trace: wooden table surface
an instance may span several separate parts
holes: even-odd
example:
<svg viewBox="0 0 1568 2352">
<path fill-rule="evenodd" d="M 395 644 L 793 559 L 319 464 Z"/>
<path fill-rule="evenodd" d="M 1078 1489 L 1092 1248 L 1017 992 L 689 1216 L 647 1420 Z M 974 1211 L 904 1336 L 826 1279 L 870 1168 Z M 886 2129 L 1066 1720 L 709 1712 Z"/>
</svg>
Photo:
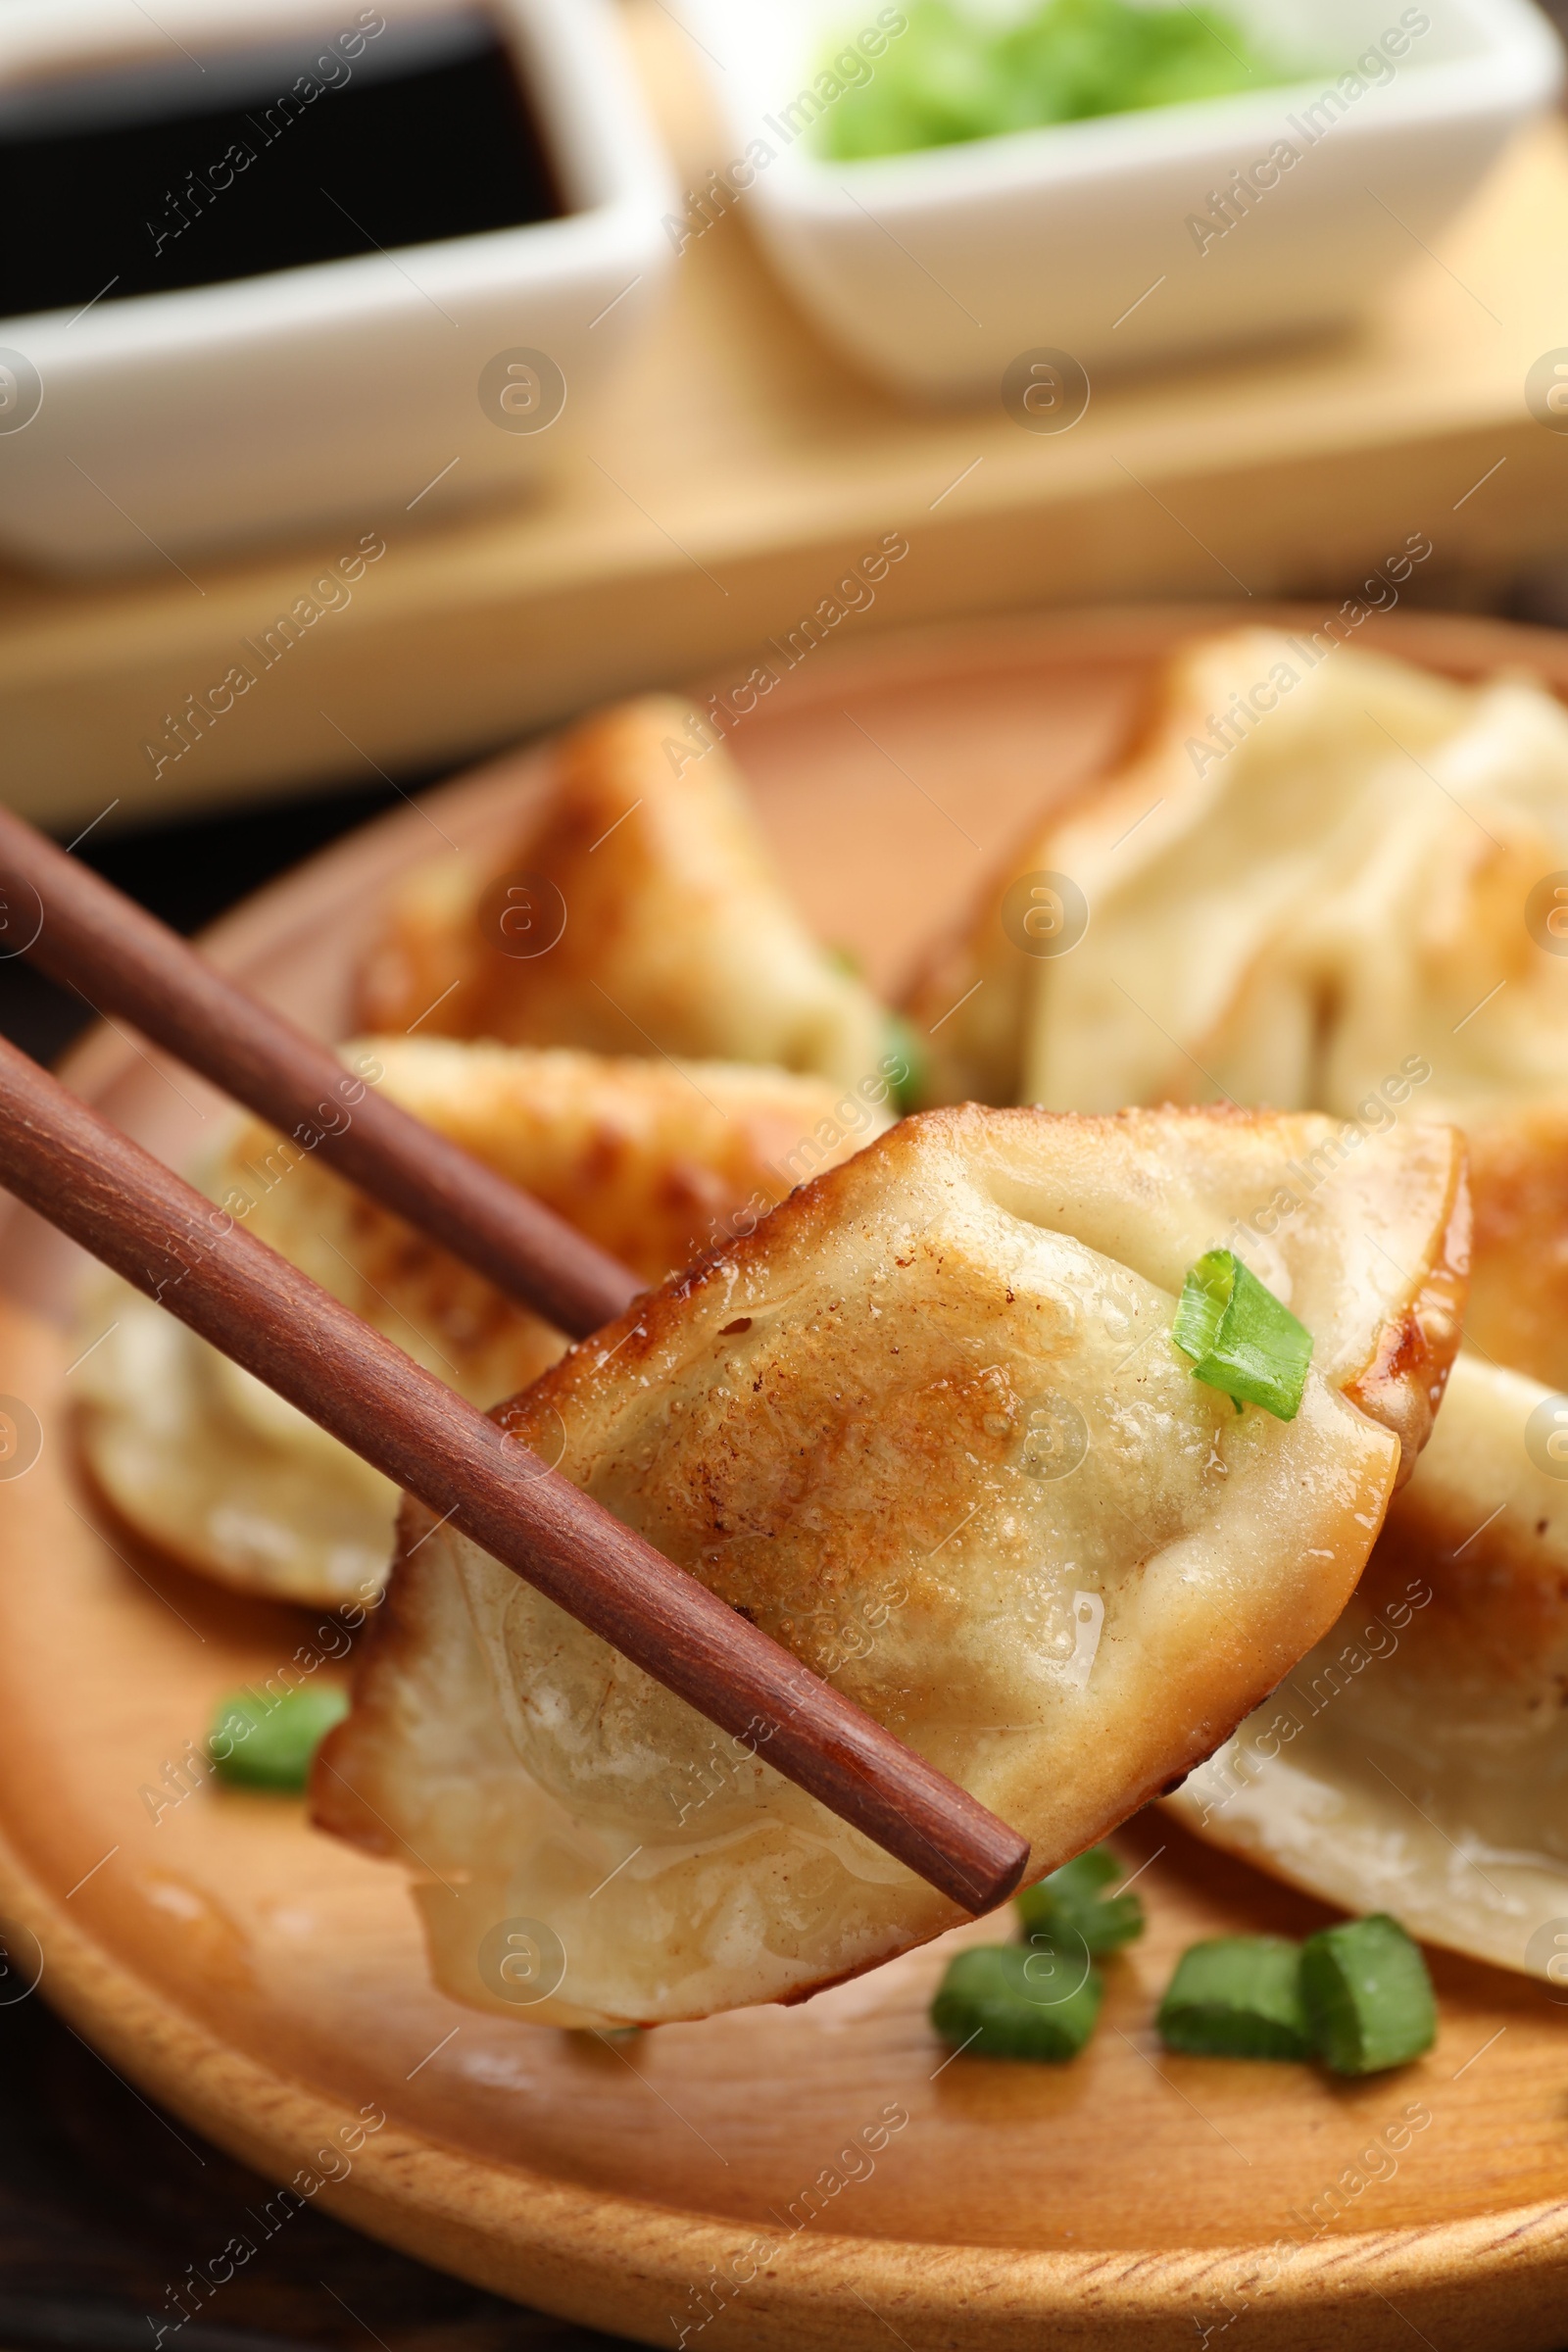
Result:
<svg viewBox="0 0 1568 2352">
<path fill-rule="evenodd" d="M 938 413 L 904 406 L 830 354 L 780 290 L 753 244 L 744 207 L 686 248 L 665 310 L 614 390 L 560 450 L 560 473 L 543 495 L 445 519 L 398 500 L 363 523 L 382 531 L 388 554 L 203 741 L 155 779 L 145 748 L 183 700 L 222 680 L 242 638 L 268 626 L 345 545 L 342 528 L 263 556 L 87 584 L 0 572 L 0 736 L 8 750 L 6 798 L 60 824 L 247 795 L 454 760 L 618 690 L 709 671 L 743 676 L 770 633 L 789 628 L 885 530 L 903 530 L 911 552 L 843 632 L 1017 605 L 1344 592 L 1413 530 L 1434 542 L 1425 582 L 1493 578 L 1563 543 L 1568 441 L 1534 422 L 1523 398 L 1529 365 L 1568 341 L 1568 134 L 1557 119 L 1527 132 L 1432 254 L 1412 240 L 1411 269 L 1365 323 L 1339 335 L 1100 380 L 1081 425 L 1054 438 L 1019 430 L 996 403 Z M 662 0 L 622 0 L 639 68 L 685 187 L 723 150 L 695 49 Z"/>
<path fill-rule="evenodd" d="M 169 2289 L 245 2231 L 259 2249 L 200 2309 L 203 2328 L 258 2331 L 308 2347 L 392 2352 L 590 2352 L 621 2341 L 523 2310 L 386 2249 L 310 2207 L 298 2212 L 270 2240 L 246 2216 L 247 2207 L 259 2213 L 278 2190 L 150 2105 L 34 1997 L 0 2009 L 0 2352 L 41 2339 L 16 2323 L 60 2298 L 112 2311 L 152 2346 L 158 2321 L 171 2323 L 170 2347 L 192 2352 L 192 2326 L 175 2333 Z M 88 2332 L 63 2339 L 93 2352 L 106 2340 Z"/>
</svg>

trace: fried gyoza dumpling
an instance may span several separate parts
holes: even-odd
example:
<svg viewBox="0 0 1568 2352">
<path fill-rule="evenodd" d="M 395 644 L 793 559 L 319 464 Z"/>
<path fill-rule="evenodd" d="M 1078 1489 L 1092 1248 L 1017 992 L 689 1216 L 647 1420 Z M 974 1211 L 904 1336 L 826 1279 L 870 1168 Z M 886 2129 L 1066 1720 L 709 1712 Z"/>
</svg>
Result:
<svg viewBox="0 0 1568 2352">
<path fill-rule="evenodd" d="M 1329 1127 L 1313 1118 L 1171 1110 L 1094 1119 L 970 1107 L 913 1118 L 797 1194 L 734 1249 L 578 1348 L 499 1417 L 596 1497 L 1024 1832 L 1041 1870 L 1073 1855 L 1208 1752 L 1335 1618 L 1359 1575 L 1401 1465 L 1425 1432 L 1457 1330 L 1465 1217 L 1461 1146 L 1449 1130 L 1410 1127 L 1387 1138 L 1282 1224 L 1254 1268 L 1315 1335 L 1301 1409 L 1288 1423 L 1200 1384 L 1170 1342 L 1183 1276 Z M 318 1821 L 371 1850 L 417 1858 L 443 1881 L 416 1886 L 438 1983 L 457 1998 L 504 2011 L 520 1996 L 495 1959 L 508 1931 L 529 1939 L 528 2018 L 558 2024 L 662 2021 L 808 1993 L 953 1925 L 956 1907 L 770 1770 L 764 1740 L 732 1741 L 473 1545 L 412 1504 L 374 1642 L 314 1786 Z"/>
<path fill-rule="evenodd" d="M 1568 1093 L 1568 956 L 1557 952 L 1568 893 L 1532 913 L 1533 894 L 1568 865 L 1568 715 L 1542 688 L 1516 680 L 1464 689 L 1381 657 L 1250 629 L 1194 646 L 1171 662 L 1145 741 L 1126 766 L 1028 839 L 995 879 L 970 935 L 932 966 L 910 1007 L 924 1028 L 959 1004 L 932 1038 L 932 1091 L 1090 1110 L 1135 1102 L 1227 1099 L 1356 1117 L 1387 1084 L 1419 1073 L 1424 1116 L 1465 1120 L 1495 1106 Z"/>
<path fill-rule="evenodd" d="M 1465 1337 L 1431 1442 L 1392 1510 L 1360 1589 L 1339 1624 L 1222 1751 L 1170 1802 L 1200 1835 L 1354 1912 L 1392 1911 L 1413 1935 L 1538 1977 L 1563 1961 L 1553 1934 L 1568 1915 L 1568 1835 L 1561 1798 L 1568 1772 L 1568 1114 L 1547 1104 L 1471 1126 L 1477 1234 Z"/>
<path fill-rule="evenodd" d="M 772 1064 L 853 1085 L 877 1068 L 888 1052 L 887 1015 L 870 993 L 807 932 L 761 842 L 739 770 L 721 741 L 700 752 L 689 709 L 671 698 L 651 697 L 619 707 L 576 728 L 558 745 L 554 788 L 542 813 L 496 864 L 456 857 L 412 873 L 398 890 L 360 978 L 360 1015 L 367 1026 L 398 1031 L 421 1016 L 445 1034 L 541 1046 L 565 1045 L 612 1054 L 661 1054 Z M 508 906 L 506 877 L 532 877 Z"/>
<path fill-rule="evenodd" d="M 1393 1510 L 1359 1590 L 1338 1625 L 1170 1804 L 1199 1833 L 1327 1900 L 1357 1912 L 1390 1911 L 1415 1936 L 1522 1972 L 1562 1981 L 1568 1880 L 1568 1401 L 1524 1376 L 1461 1352 L 1430 1446 Z"/>
<path fill-rule="evenodd" d="M 544 1201 L 652 1283 L 762 1216 L 810 1168 L 835 1164 L 887 1122 L 888 1112 L 858 1091 L 841 1098 L 825 1082 L 776 1071 L 398 1039 L 345 1049 L 354 1065 L 414 1113 Z M 103 1280 L 92 1294 L 83 1344 L 113 1326 L 80 1367 L 85 1453 L 99 1484 L 127 1521 L 189 1566 L 233 1586 L 332 1606 L 379 1592 L 391 1553 L 397 1489 L 286 1402 L 125 1284 Z M 563 1336 L 294 1146 L 254 1122 L 233 1135 L 202 1178 L 210 1196 L 441 1379 L 484 1408 L 528 1384 L 562 1353 Z"/>
</svg>

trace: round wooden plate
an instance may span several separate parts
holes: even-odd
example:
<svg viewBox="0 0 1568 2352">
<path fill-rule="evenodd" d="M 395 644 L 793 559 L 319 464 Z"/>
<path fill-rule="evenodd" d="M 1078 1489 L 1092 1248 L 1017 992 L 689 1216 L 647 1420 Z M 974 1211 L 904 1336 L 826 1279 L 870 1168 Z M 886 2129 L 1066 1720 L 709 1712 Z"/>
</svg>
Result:
<svg viewBox="0 0 1568 2352">
<path fill-rule="evenodd" d="M 0 1480 L 0 1903 L 12 1924 L 0 1999 L 31 1982 L 135 2083 L 291 2191 L 234 2226 L 253 2241 L 313 2196 L 367 2230 L 488 2286 L 651 2342 L 757 2348 L 1186 2346 L 1237 2328 L 1251 2347 L 1396 2346 L 1546 2352 L 1568 2333 L 1568 2014 L 1541 1984 L 1434 1952 L 1443 2031 L 1426 2061 L 1357 2085 L 1302 2068 L 1172 2058 L 1152 2034 L 1152 2009 L 1179 1949 L 1198 1935 L 1312 1929 L 1318 1908 L 1147 1814 L 1120 1838 L 1149 1908 L 1148 1938 L 1111 1964 L 1102 2027 L 1086 2056 L 1063 2070 L 947 2057 L 924 2018 L 945 1952 L 933 1947 L 793 2010 L 754 2010 L 612 2044 L 463 2010 L 431 1989 L 402 1875 L 312 1833 L 295 1803 L 212 1788 L 186 1768 L 220 1692 L 281 1667 L 321 1621 L 222 1593 L 150 1554 L 102 1513 L 73 1459 L 70 1419 L 81 1259 L 20 1210 L 0 1229 L 0 1385 L 38 1416 L 44 1447 L 26 1474 Z M 990 622 L 812 654 L 735 734 L 787 872 L 820 932 L 858 951 L 886 985 L 1043 799 L 1075 786 L 1109 757 L 1155 661 L 1183 634 L 1223 616 L 1196 610 Z M 211 936 L 219 959 L 322 1033 L 341 1033 L 349 966 L 386 878 L 405 864 L 505 833 L 540 772 L 534 755 L 504 761 L 368 828 L 254 900 Z M 73 1081 L 168 1158 L 184 1157 L 222 1113 L 207 1090 L 120 1033 L 98 1032 L 71 1064 Z M 1463 619 L 1393 617 L 1361 637 L 1462 675 L 1522 662 L 1568 690 L 1568 639 Z M 215 2245 L 197 2267 L 220 2280 L 225 2251 Z"/>
</svg>

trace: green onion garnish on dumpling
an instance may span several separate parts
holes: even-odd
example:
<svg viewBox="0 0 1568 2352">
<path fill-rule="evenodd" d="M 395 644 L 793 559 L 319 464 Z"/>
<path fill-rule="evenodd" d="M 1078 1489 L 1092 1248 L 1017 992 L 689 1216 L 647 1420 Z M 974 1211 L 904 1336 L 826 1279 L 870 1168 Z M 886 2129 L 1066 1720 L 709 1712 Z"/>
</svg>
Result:
<svg viewBox="0 0 1568 2352">
<path fill-rule="evenodd" d="M 1299 1408 L 1313 1349 L 1312 1335 L 1228 1248 L 1208 1250 L 1188 1270 L 1172 1332 L 1174 1346 L 1195 1359 L 1194 1377 L 1233 1397 L 1239 1410 L 1246 1401 L 1258 1404 L 1282 1421 L 1293 1420 Z"/>
</svg>

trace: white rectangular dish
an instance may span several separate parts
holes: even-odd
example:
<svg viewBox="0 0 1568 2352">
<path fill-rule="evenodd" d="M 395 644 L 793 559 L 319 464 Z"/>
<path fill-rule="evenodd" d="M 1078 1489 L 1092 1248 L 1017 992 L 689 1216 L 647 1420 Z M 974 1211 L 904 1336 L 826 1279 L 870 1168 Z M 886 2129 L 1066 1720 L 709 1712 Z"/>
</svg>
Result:
<svg viewBox="0 0 1568 2352">
<path fill-rule="evenodd" d="M 1315 63 L 1289 84 L 866 161 L 836 163 L 817 152 L 812 131 L 836 99 L 830 84 L 874 76 L 906 13 L 863 0 L 679 0 L 684 17 L 719 69 L 711 74 L 738 171 L 725 164 L 705 209 L 743 209 L 798 302 L 856 362 L 908 395 L 951 399 L 995 394 L 1010 362 L 1047 357 L 1088 368 L 1329 325 L 1360 308 L 1431 239 L 1475 187 L 1510 132 L 1556 94 L 1563 59 L 1546 23 L 1527 0 L 1234 0 L 1234 12 L 1269 52 Z M 1073 401 L 1053 393 L 1026 417 L 1039 430 L 1073 421 Z M 705 217 L 689 197 L 684 229 L 701 235 Z M 835 52 L 844 72 L 818 78 Z"/>
<path fill-rule="evenodd" d="M 627 67 L 608 0 L 497 0 L 484 14 L 517 63 L 564 207 L 561 217 L 385 251 L 378 248 L 254 275 L 0 318 L 0 545 L 28 562 L 66 567 L 153 564 L 338 518 L 365 531 L 525 483 L 548 463 L 656 300 L 671 257 L 660 220 L 671 198 L 665 166 Z M 131 0 L 13 0 L 0 14 L 0 121 L 40 105 L 73 76 L 198 70 L 218 88 L 237 50 L 277 50 L 281 72 L 320 47 L 338 52 L 359 18 L 347 0 L 165 0 L 156 23 Z M 360 14 L 382 26 L 374 54 L 347 43 L 363 73 L 463 13 L 453 0 L 387 0 Z M 112 209 L 117 191 L 106 183 L 93 200 Z M 197 124 L 190 162 L 204 168 Z"/>
</svg>

